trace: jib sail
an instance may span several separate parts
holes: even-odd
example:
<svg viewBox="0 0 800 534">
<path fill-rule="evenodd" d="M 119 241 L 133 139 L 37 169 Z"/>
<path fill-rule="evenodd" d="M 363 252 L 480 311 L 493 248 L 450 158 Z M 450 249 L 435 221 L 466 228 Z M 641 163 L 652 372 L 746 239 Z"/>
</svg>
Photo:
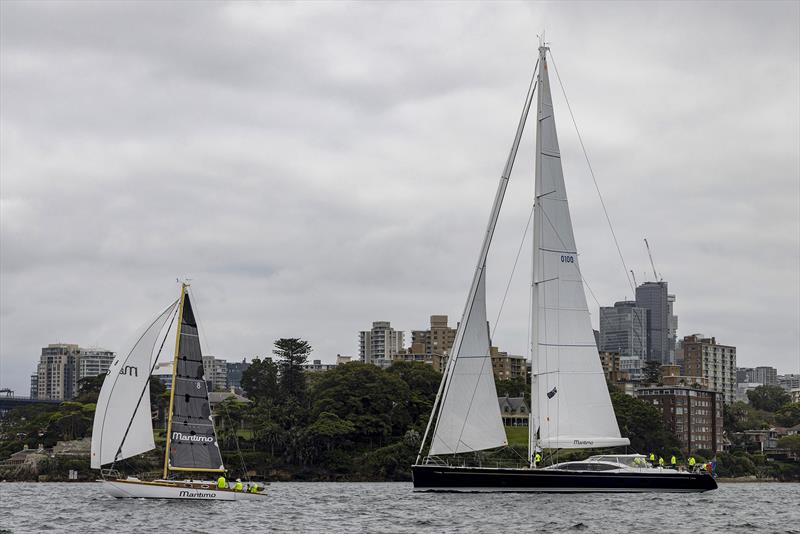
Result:
<svg viewBox="0 0 800 534">
<path fill-rule="evenodd" d="M 210 407 L 196 320 L 192 308 L 185 284 L 182 288 L 180 318 L 177 331 L 176 349 L 173 365 L 173 377 L 170 404 L 170 414 L 167 436 L 167 456 L 164 477 L 168 471 L 225 471 L 214 427 Z"/>
</svg>

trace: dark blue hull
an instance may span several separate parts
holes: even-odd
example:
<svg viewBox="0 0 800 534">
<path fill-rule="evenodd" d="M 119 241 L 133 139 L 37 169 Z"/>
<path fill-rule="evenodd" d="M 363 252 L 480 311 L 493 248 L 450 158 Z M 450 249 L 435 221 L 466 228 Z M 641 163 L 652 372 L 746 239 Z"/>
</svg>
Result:
<svg viewBox="0 0 800 534">
<path fill-rule="evenodd" d="M 662 471 L 622 472 L 565 471 L 540 469 L 486 468 L 425 465 L 413 465 L 412 470 L 414 489 L 422 491 L 501 492 L 559 492 L 563 493 L 580 492 L 703 492 L 717 489 L 717 484 L 711 475 L 704 473 L 690 473 L 667 470 Z"/>
</svg>

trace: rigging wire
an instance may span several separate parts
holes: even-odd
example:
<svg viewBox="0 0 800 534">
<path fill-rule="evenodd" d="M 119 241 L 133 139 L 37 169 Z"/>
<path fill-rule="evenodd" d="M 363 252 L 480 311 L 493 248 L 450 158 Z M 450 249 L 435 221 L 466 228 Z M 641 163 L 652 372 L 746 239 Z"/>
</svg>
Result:
<svg viewBox="0 0 800 534">
<path fill-rule="evenodd" d="M 560 86 L 574 127 L 585 159 L 597 193 L 606 219 L 615 245 L 623 267 L 628 285 L 635 294 L 635 289 L 632 282 L 616 235 L 602 195 L 591 164 L 575 118 L 556 65 L 552 52 L 550 51 L 551 60 Z"/>
</svg>

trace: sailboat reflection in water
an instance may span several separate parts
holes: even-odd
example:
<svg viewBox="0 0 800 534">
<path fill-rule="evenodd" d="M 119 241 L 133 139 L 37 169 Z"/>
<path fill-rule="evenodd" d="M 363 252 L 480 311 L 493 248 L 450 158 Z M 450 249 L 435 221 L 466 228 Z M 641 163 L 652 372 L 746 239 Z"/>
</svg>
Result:
<svg viewBox="0 0 800 534">
<path fill-rule="evenodd" d="M 243 500 L 263 497 L 265 484 L 249 483 L 252 492 L 237 490 L 227 484 L 218 484 L 217 477 L 224 476 L 225 471 L 210 409 L 197 323 L 186 283 L 181 285 L 180 297 L 155 319 L 138 339 L 130 351 L 117 357 L 110 367 L 99 396 L 95 413 L 91 449 L 91 468 L 101 469 L 103 486 L 110 495 L 117 497 L 219 500 Z M 155 449 L 150 405 L 149 382 L 161 351 L 177 318 L 176 335 L 163 471 L 161 479 L 145 480 L 134 477 L 120 478 L 114 469 L 117 462 Z M 185 477 L 193 472 L 214 474 L 214 480 L 198 480 Z M 101 468 L 110 464 L 110 470 Z"/>
<path fill-rule="evenodd" d="M 708 491 L 717 487 L 711 475 L 652 468 L 642 455 L 607 455 L 541 467 L 534 461 L 542 452 L 551 454 L 560 449 L 603 448 L 629 445 L 629 440 L 621 436 L 610 399 L 591 326 L 565 188 L 548 73 L 547 45 L 540 45 L 536 72 L 530 86 L 512 147 L 500 182 L 464 311 L 420 450 L 412 470 L 415 489 L 433 491 L 540 491 L 571 492 Z M 486 261 L 501 207 L 534 93 L 537 97 L 533 239 L 531 352 L 532 356 L 531 397 L 533 406 L 529 418 L 528 463 L 522 468 L 496 468 L 465 465 L 465 454 L 508 446 L 498 402 L 490 357 L 486 309 Z"/>
</svg>

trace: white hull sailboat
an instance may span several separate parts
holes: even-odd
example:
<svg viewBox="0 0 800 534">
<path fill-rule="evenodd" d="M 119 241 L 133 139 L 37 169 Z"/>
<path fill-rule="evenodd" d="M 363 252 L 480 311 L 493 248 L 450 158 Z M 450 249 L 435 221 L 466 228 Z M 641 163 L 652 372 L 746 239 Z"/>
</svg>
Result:
<svg viewBox="0 0 800 534">
<path fill-rule="evenodd" d="M 215 500 L 230 501 L 259 499 L 265 496 L 263 492 L 253 493 L 238 491 L 228 488 L 217 488 L 216 483 L 209 481 L 187 480 L 165 480 L 143 481 L 133 477 L 122 479 L 108 479 L 102 481 L 102 485 L 107 494 L 117 498 L 145 498 L 168 499 Z"/>
<path fill-rule="evenodd" d="M 119 498 L 154 498 L 233 501 L 265 497 L 264 484 L 249 484 L 238 489 L 228 483 L 218 488 L 217 477 L 224 475 L 225 471 L 210 409 L 197 325 L 186 284 L 182 284 L 180 298 L 166 309 L 145 331 L 127 354 L 120 354 L 111 365 L 103 384 L 96 407 L 91 448 L 91 468 L 100 469 L 103 476 L 102 485 L 109 495 Z M 157 342 L 163 347 L 173 322 L 176 318 L 176 337 L 162 479 L 144 480 L 134 477 L 116 478 L 114 467 L 117 462 L 155 449 L 151 416 L 149 389 L 150 377 L 157 364 L 160 349 L 153 355 Z M 208 472 L 214 480 L 200 480 L 185 477 Z M 111 468 L 106 470 L 102 467 L 110 464 Z M 252 486 L 255 492 L 246 492 Z"/>
<path fill-rule="evenodd" d="M 499 184 L 475 272 L 449 360 L 412 473 L 416 490 L 442 491 L 638 492 L 647 491 L 692 492 L 713 490 L 717 486 L 711 475 L 650 467 L 642 455 L 603 455 L 579 462 L 564 462 L 541 467 L 534 459 L 542 452 L 562 449 L 605 448 L 629 445 L 629 440 L 621 436 L 610 399 L 593 335 L 568 205 L 552 103 L 547 60 L 548 46 L 540 45 L 538 67 L 529 89 L 512 148 Z M 528 463 L 522 469 L 464 465 L 474 453 L 508 446 L 497 398 L 490 356 L 486 309 L 486 271 L 487 257 L 528 113 L 538 87 L 531 295 L 531 389 L 532 409 L 529 418 Z"/>
</svg>

